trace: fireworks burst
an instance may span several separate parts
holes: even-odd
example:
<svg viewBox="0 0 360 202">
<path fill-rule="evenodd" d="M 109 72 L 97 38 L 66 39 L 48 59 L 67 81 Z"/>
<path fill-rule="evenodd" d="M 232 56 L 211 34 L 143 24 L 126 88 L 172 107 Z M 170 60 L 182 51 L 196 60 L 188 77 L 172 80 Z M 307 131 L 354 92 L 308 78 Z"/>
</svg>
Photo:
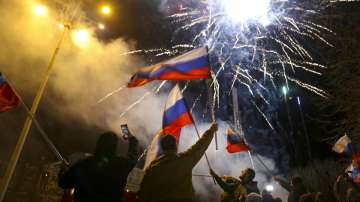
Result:
<svg viewBox="0 0 360 202">
<path fill-rule="evenodd" d="M 208 46 L 211 57 L 213 82 L 210 86 L 213 90 L 213 108 L 220 105 L 220 90 L 231 92 L 232 87 L 241 85 L 247 88 L 252 98 L 259 98 L 269 106 L 270 102 L 265 94 L 277 88 L 277 84 L 286 85 L 289 90 L 289 85 L 297 85 L 323 97 L 327 98 L 327 93 L 314 85 L 295 77 L 298 72 L 320 75 L 325 66 L 316 62 L 309 49 L 309 43 L 317 44 L 321 43 L 333 48 L 331 42 L 327 41 L 325 35 L 334 33 L 326 27 L 313 21 L 319 13 L 314 7 L 298 2 L 283 0 L 204 0 L 202 1 L 176 1 L 175 12 L 169 15 L 171 22 L 179 26 L 174 35 L 173 43 L 177 44 L 168 49 L 161 48 L 157 49 L 133 51 L 125 54 L 149 54 L 157 57 L 166 55 L 170 57 L 200 46 Z M 221 89 L 219 84 L 226 79 L 231 81 L 231 89 Z M 180 43 L 176 36 L 185 34 L 194 40 Z M 273 128 L 256 102 L 252 102 L 268 123 Z M 173 3 L 168 8 L 174 8 Z"/>
</svg>

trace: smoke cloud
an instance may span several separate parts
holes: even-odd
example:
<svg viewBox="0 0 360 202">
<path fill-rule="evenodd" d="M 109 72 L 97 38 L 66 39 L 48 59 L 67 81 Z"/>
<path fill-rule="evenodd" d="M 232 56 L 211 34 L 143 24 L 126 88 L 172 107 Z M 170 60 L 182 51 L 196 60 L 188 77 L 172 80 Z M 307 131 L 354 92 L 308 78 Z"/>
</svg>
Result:
<svg viewBox="0 0 360 202">
<path fill-rule="evenodd" d="M 223 176 L 223 175 L 237 177 L 240 175 L 241 170 L 252 167 L 251 161 L 248 153 L 229 154 L 225 148 L 227 144 L 226 135 L 227 124 L 223 122 L 219 122 L 219 128 L 217 135 L 219 148 L 216 151 L 215 140 L 213 140 L 207 151 L 211 167 L 218 175 Z M 215 185 L 212 178 L 200 176 L 193 176 L 193 184 L 197 193 L 199 194 L 202 201 L 217 201 L 220 199 L 221 189 L 218 185 Z M 266 185 L 271 184 L 275 187 L 272 193 L 274 197 L 279 197 L 284 201 L 286 201 L 287 192 L 279 185 L 271 179 L 271 175 L 253 155 L 252 157 L 256 174 L 255 180 L 258 182 L 258 186 L 262 191 Z M 182 131 L 179 150 L 184 151 L 197 141 L 197 137 L 193 126 L 187 126 Z M 193 174 L 208 175 L 209 173 L 209 169 L 204 156 L 194 169 Z M 260 157 L 268 168 L 274 173 L 277 171 L 273 160 L 264 157 Z M 200 124 L 199 128 L 200 132 L 205 132 L 211 125 Z"/>
<path fill-rule="evenodd" d="M 126 84 L 135 67 L 145 64 L 140 57 L 120 55 L 135 48 L 136 43 L 132 41 L 125 41 L 119 38 L 108 43 L 100 41 L 95 35 L 95 29 L 87 23 L 80 22 L 74 25 L 66 35 L 55 62 L 41 106 L 64 122 L 69 123 L 75 120 L 85 126 L 95 126 L 104 130 L 109 129 L 119 132 L 119 124 L 129 122 L 130 129 L 135 132 L 151 134 L 159 128 L 161 121 L 161 115 L 162 102 L 159 96 L 149 95 L 146 100 L 136 107 L 122 119 L 119 118 L 124 109 L 148 91 L 152 87 L 135 89 L 125 89 L 101 103 L 95 104 L 99 99 L 108 93 Z M 37 16 L 33 11 L 36 1 L 19 1 L 1 3 L 1 10 L 3 17 L 0 21 L 3 30 L 0 34 L 3 47 L 0 56 L 1 71 L 5 74 L 22 96 L 29 107 L 39 85 L 48 63 L 62 32 L 58 27 L 61 20 L 54 9 L 49 9 L 46 16 Z M 84 43 L 79 45 L 75 40 L 75 35 L 80 29 L 88 32 L 89 36 L 82 39 Z M 83 15 L 82 10 L 78 15 Z M 135 131 L 138 127 L 141 131 Z"/>
<path fill-rule="evenodd" d="M 119 116 L 130 105 L 159 83 L 149 84 L 146 88 L 125 89 L 101 103 L 96 104 L 98 100 L 110 92 L 126 84 L 135 68 L 145 64 L 142 58 L 133 56 L 121 55 L 136 47 L 136 41 L 125 41 L 120 38 L 106 43 L 98 39 L 95 35 L 95 29 L 87 23 L 80 22 L 66 35 L 54 65 L 44 97 L 39 110 L 49 114 L 57 120 L 45 120 L 55 124 L 59 122 L 79 128 L 92 127 L 101 130 L 112 130 L 120 134 L 120 124 L 129 123 L 130 130 L 140 139 L 143 145 L 147 145 L 153 135 L 161 126 L 162 111 L 166 95 L 157 95 L 151 94 L 122 118 Z M 0 51 L 0 71 L 4 73 L 20 94 L 28 106 L 31 104 L 61 33 L 58 26 L 60 18 L 55 9 L 49 9 L 47 16 L 43 17 L 34 15 L 32 7 L 37 3 L 33 1 L 14 0 L 0 3 L 0 11 L 2 15 L 0 22 L 2 29 L 0 36 L 3 47 Z M 215 171 L 222 175 L 238 176 L 241 170 L 251 166 L 248 155 L 244 154 L 229 155 L 224 148 L 226 144 L 225 133 L 226 126 L 223 122 L 218 133 L 220 150 L 216 151 L 214 143 L 209 147 L 208 154 L 212 165 Z M 194 188 L 206 198 L 218 198 L 221 190 L 213 183 L 212 178 L 194 177 Z M 18 134 L 22 124 L 20 120 L 26 116 L 24 110 L 20 112 L 10 112 L 11 120 L 5 117 L 0 117 L 1 128 L 15 127 L 8 135 Z M 185 150 L 197 140 L 194 129 L 189 126 L 183 130 L 180 150 Z M 77 46 L 73 39 L 73 34 L 78 29 L 85 29 L 90 33 L 86 46 Z M 87 142 L 95 138 L 94 134 L 79 133 L 66 136 L 65 142 L 71 142 L 75 139 Z M 261 188 L 267 183 L 268 177 L 259 163 L 254 159 L 257 177 Z M 194 173 L 208 174 L 208 168 L 204 159 L 194 168 Z M 276 186 L 274 196 L 285 196 L 283 190 Z M 272 161 L 268 159 L 264 161 L 270 168 L 275 169 Z M 200 125 L 200 131 L 205 131 L 209 125 Z M 21 123 L 5 125 L 15 120 Z M 52 130 L 52 136 L 56 136 L 57 132 Z M 1 151 L 8 156 L 10 151 Z M 73 148 L 74 152 L 78 148 Z"/>
</svg>

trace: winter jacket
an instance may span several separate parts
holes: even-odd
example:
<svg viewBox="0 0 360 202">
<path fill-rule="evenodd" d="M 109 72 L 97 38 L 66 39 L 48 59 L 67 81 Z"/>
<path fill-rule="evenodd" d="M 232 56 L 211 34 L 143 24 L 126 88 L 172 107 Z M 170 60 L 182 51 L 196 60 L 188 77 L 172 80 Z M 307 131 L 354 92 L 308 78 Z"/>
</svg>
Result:
<svg viewBox="0 0 360 202">
<path fill-rule="evenodd" d="M 193 201 L 194 193 L 192 182 L 192 170 L 204 154 L 214 136 L 214 131 L 208 130 L 203 135 L 191 148 L 184 152 L 179 154 L 166 154 L 161 156 L 152 162 L 151 163 L 146 170 L 145 173 L 138 196 L 138 202 L 189 202 Z"/>
<path fill-rule="evenodd" d="M 255 193 L 259 194 L 260 193 L 256 181 L 252 181 L 247 183 L 244 183 L 237 179 L 232 177 L 225 176 L 221 178 L 219 176 L 215 175 L 215 180 L 224 191 L 221 195 L 221 202 L 236 202 L 245 201 L 246 197 L 249 193 Z"/>
<path fill-rule="evenodd" d="M 137 140 L 135 141 L 130 140 L 129 151 L 129 156 L 132 158 L 119 157 L 114 154 L 115 150 L 110 151 L 105 148 L 112 148 L 105 145 L 98 144 L 95 155 L 82 160 L 76 163 L 66 171 L 59 173 L 59 186 L 64 189 L 68 189 L 75 188 L 74 197 L 76 202 L 121 202 L 121 200 L 126 182 L 127 176 L 134 166 L 136 162 L 134 152 L 137 145 Z"/>
</svg>

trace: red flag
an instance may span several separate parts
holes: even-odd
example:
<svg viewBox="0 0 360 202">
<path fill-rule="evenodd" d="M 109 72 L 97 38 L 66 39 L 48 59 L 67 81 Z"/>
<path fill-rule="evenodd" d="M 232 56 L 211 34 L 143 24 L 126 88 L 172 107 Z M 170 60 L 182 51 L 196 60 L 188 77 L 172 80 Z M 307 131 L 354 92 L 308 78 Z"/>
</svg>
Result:
<svg viewBox="0 0 360 202">
<path fill-rule="evenodd" d="M 248 151 L 250 150 L 250 147 L 245 143 L 244 139 L 239 136 L 239 135 L 235 133 L 233 129 L 229 128 L 227 130 L 227 142 L 228 144 L 226 148 L 229 153 L 234 153 Z"/>
<path fill-rule="evenodd" d="M 20 100 L 11 87 L 5 79 L 0 72 L 0 113 L 9 111 L 14 108 L 20 105 Z"/>
<path fill-rule="evenodd" d="M 360 153 L 358 152 L 354 152 L 352 155 L 352 160 L 357 163 L 360 164 Z"/>
</svg>

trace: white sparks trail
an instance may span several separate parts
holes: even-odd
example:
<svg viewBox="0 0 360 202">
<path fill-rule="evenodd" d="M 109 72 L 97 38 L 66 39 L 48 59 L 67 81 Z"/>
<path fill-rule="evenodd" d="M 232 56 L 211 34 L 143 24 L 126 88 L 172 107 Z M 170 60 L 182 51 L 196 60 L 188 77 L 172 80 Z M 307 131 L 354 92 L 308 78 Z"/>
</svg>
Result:
<svg viewBox="0 0 360 202">
<path fill-rule="evenodd" d="M 123 90 L 126 86 L 127 85 L 124 85 L 115 90 L 109 93 L 97 101 L 96 104 L 97 105 L 101 103 L 110 97 L 119 92 Z"/>
<path fill-rule="evenodd" d="M 137 50 L 124 54 L 149 54 L 156 57 L 164 56 L 168 57 L 177 55 L 195 48 L 206 45 L 209 51 L 212 68 L 212 83 L 206 87 L 212 89 L 212 112 L 214 116 L 215 106 L 220 107 L 220 91 L 229 93 L 234 86 L 245 86 L 251 99 L 259 98 L 264 102 L 260 105 L 255 104 L 256 108 L 268 123 L 270 127 L 274 129 L 269 120 L 259 106 L 272 105 L 268 95 L 277 89 L 279 85 L 285 85 L 289 90 L 292 85 L 299 86 L 322 97 L 327 97 L 327 93 L 323 90 L 306 81 L 296 78 L 297 74 L 305 72 L 319 77 L 327 67 L 316 62 L 309 47 L 315 43 L 330 47 L 334 47 L 332 43 L 326 39 L 326 35 L 335 35 L 332 30 L 312 20 L 321 14 L 315 5 L 313 10 L 304 6 L 301 2 L 278 0 L 261 0 L 257 1 L 247 0 L 240 1 L 210 0 L 205 0 L 195 3 L 186 3 L 186 7 L 169 16 L 170 21 L 179 26 L 173 37 L 173 46 L 169 48 L 162 48 L 147 50 Z M 190 35 L 191 40 L 177 44 L 177 35 L 185 35 Z M 224 82 L 228 82 L 231 89 L 221 89 Z M 194 109 L 203 93 L 201 93 L 196 99 L 192 107 Z M 149 94 L 147 93 L 132 106 L 142 101 Z M 188 82 L 183 90 L 190 84 Z M 181 0 L 177 3 L 182 4 Z M 226 75 L 230 75 L 231 79 Z"/>
<path fill-rule="evenodd" d="M 160 85 L 156 87 L 155 87 L 150 91 L 149 91 L 142 96 L 136 101 L 130 105 L 120 114 L 119 118 L 122 118 L 123 116 L 137 105 L 141 103 L 141 102 L 146 99 L 145 98 L 152 94 L 152 93 L 157 94 L 164 85 L 166 82 L 167 81 L 162 81 Z"/>
</svg>

